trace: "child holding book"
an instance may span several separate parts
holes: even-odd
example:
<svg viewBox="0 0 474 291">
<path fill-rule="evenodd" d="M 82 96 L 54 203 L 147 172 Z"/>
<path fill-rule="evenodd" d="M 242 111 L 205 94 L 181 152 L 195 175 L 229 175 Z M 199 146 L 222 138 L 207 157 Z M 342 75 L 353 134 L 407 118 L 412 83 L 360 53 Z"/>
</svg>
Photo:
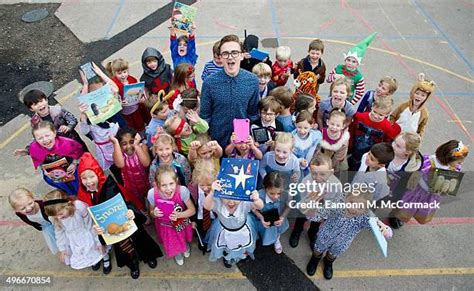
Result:
<svg viewBox="0 0 474 291">
<path fill-rule="evenodd" d="M 366 49 L 375 38 L 377 33 L 373 33 L 367 37 L 363 40 L 350 49 L 344 56 L 344 64 L 337 65 L 331 72 L 328 76 L 326 82 L 331 83 L 340 77 L 345 76 L 350 79 L 352 84 L 351 89 L 352 94 L 348 96 L 348 100 L 352 105 L 356 105 L 363 96 L 365 92 L 365 83 L 364 78 L 361 72 L 358 67 L 361 63 L 362 60 L 365 55 Z"/>
<path fill-rule="evenodd" d="M 118 243 L 113 244 L 114 251 L 118 267 L 127 266 L 130 270 L 130 275 L 134 280 L 140 277 L 139 262 L 143 261 L 153 268 L 157 266 L 157 258 L 162 256 L 161 249 L 148 234 L 143 225 L 146 221 L 146 216 L 141 213 L 138 209 L 144 207 L 141 201 L 137 199 L 128 189 L 119 184 L 110 176 L 106 176 L 96 160 L 90 153 L 86 153 L 81 158 L 78 168 L 78 174 L 80 182 L 79 192 L 77 196 L 78 200 L 85 202 L 89 206 L 93 206 L 104 202 L 114 197 L 119 193 L 125 201 L 128 209 L 133 211 L 133 219 L 138 229 L 128 238 Z M 105 255 L 103 262 L 103 272 L 106 274 L 110 273 L 112 267 L 109 255 Z M 101 236 L 104 235 L 104 228 L 95 227 L 96 234 L 100 235 L 99 239 L 104 246 L 105 244 Z"/>
<path fill-rule="evenodd" d="M 148 195 L 148 202 L 150 206 L 150 215 L 155 218 L 155 225 L 158 241 L 162 244 L 167 257 L 174 257 L 176 263 L 181 267 L 184 263 L 184 258 L 190 257 L 190 245 L 193 235 L 191 222 L 189 218 L 195 214 L 195 208 L 187 188 L 178 184 L 178 178 L 173 168 L 168 165 L 163 165 L 156 171 L 154 187 L 149 190 Z"/>
<path fill-rule="evenodd" d="M 71 139 L 57 135 L 53 124 L 47 121 L 41 121 L 33 127 L 32 133 L 35 140 L 30 146 L 30 156 L 33 162 L 33 165 L 37 170 L 38 166 L 42 166 L 43 179 L 51 186 L 61 190 L 70 195 L 77 195 L 78 186 L 77 167 L 80 158 L 83 154 L 83 147 L 77 142 Z M 59 168 L 55 168 L 50 171 L 44 166 L 61 160 L 65 160 L 64 164 Z"/>
<path fill-rule="evenodd" d="M 283 248 L 280 239 L 281 235 L 289 228 L 289 225 L 287 217 L 291 208 L 288 207 L 288 198 L 284 189 L 284 180 L 280 173 L 276 172 L 269 173 L 271 174 L 266 175 L 263 181 L 263 189 L 259 191 L 259 196 L 264 205 L 262 209 L 258 210 L 254 209 L 252 210 L 259 235 L 262 239 L 262 245 L 274 245 L 274 249 L 277 254 L 282 254 Z M 287 197 L 283 197 L 284 194 Z"/>
<path fill-rule="evenodd" d="M 254 159 L 261 160 L 263 157 L 263 155 L 259 148 L 256 145 L 251 135 L 250 134 L 247 140 L 248 141 L 236 143 L 237 136 L 234 131 L 231 136 L 231 141 L 229 145 L 225 148 L 225 154 L 229 157 L 233 158 L 250 159 Z"/>
<path fill-rule="evenodd" d="M 47 246 L 54 256 L 58 251 L 54 229 L 54 226 L 45 211 L 44 201 L 35 199 L 34 194 L 25 188 L 19 187 L 14 190 L 8 197 L 9 204 L 15 212 L 16 215 L 25 223 L 30 225 L 39 231 L 41 231 Z"/>
<path fill-rule="evenodd" d="M 127 103 L 124 94 L 124 85 L 138 83 L 137 79 L 130 75 L 129 74 L 129 66 L 128 62 L 120 58 L 107 62 L 106 69 L 112 77 L 112 81 L 118 86 L 118 93 L 121 99 L 122 107 L 122 115 L 126 121 L 128 126 L 143 134 L 146 125 L 150 122 L 151 116 L 144 103 L 145 99 L 145 96 L 136 104 L 131 105 Z"/>
<path fill-rule="evenodd" d="M 263 209 L 263 201 L 260 199 L 256 190 L 253 191 L 250 197 L 251 201 L 242 201 L 219 198 L 214 198 L 214 192 L 223 190 L 218 180 L 213 182 L 211 192 L 205 197 L 204 206 L 208 211 L 212 211 L 218 216 L 212 225 L 208 235 L 208 251 L 210 251 L 209 260 L 213 262 L 223 257 L 224 267 L 231 268 L 233 264 L 249 256 L 253 258 L 253 253 L 255 249 L 256 237 L 256 230 L 249 213 L 253 209 Z"/>
<path fill-rule="evenodd" d="M 94 230 L 92 219 L 87 209 L 87 204 L 79 200 L 71 200 L 66 193 L 57 190 L 53 190 L 45 195 L 44 200 L 45 210 L 47 215 L 53 218 L 53 222 L 59 251 L 58 254 L 60 261 L 74 269 L 81 269 L 92 266 L 94 270 L 98 269 L 98 265 L 105 255 L 105 250 L 101 244 Z"/>
<path fill-rule="evenodd" d="M 349 193 L 339 202 L 344 202 L 352 207 L 337 208 L 332 211 L 318 233 L 318 237 L 315 243 L 311 259 L 308 263 L 306 271 L 308 275 L 312 276 L 316 273 L 317 266 L 324 253 L 327 255 L 323 258 L 324 267 L 322 272 L 325 279 L 330 280 L 333 275 L 333 262 L 341 255 L 348 250 L 352 242 L 359 233 L 364 229 L 370 229 L 369 218 L 372 215 L 367 206 L 367 202 L 372 200 L 372 193 L 368 191 L 360 193 Z M 392 230 L 379 220 L 377 222 L 384 237 L 388 240 L 392 235 Z"/>
<path fill-rule="evenodd" d="M 272 147 L 275 139 L 278 132 L 283 132 L 283 125 L 275 118 L 279 115 L 281 108 L 281 104 L 272 96 L 267 96 L 259 101 L 258 106 L 260 114 L 260 118 L 252 122 L 250 129 L 252 130 L 260 128 L 265 128 L 269 139 L 265 144 L 260 144 L 259 148 L 264 155 L 268 149 Z M 257 138 L 254 134 L 254 140 Z"/>
<path fill-rule="evenodd" d="M 170 32 L 170 50 L 173 63 L 173 67 L 175 71 L 180 63 L 188 63 L 195 67 L 198 57 L 196 53 L 195 35 L 194 32 L 197 27 L 193 24 L 189 33 L 189 35 L 182 35 L 177 37 L 176 33 L 176 29 L 172 24 L 169 28 Z"/>
</svg>

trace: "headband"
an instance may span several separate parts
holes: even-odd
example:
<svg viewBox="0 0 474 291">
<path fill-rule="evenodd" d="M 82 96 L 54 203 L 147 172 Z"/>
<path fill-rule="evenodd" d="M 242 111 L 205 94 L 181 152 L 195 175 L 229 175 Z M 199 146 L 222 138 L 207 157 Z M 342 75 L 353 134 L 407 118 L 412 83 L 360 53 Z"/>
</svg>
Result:
<svg viewBox="0 0 474 291">
<path fill-rule="evenodd" d="M 150 111 L 150 114 L 153 114 L 155 110 L 159 107 L 160 104 L 166 101 L 172 97 L 174 95 L 175 91 L 176 90 L 172 90 L 165 95 L 165 91 L 164 90 L 160 90 L 158 93 L 158 99 L 156 103 L 153 106 Z"/>
<path fill-rule="evenodd" d="M 175 134 L 175 138 L 176 144 L 179 152 L 182 148 L 181 138 L 179 136 L 181 133 L 183 130 L 184 126 L 186 122 L 184 119 L 181 119 L 180 123 L 176 129 Z M 178 135 L 177 137 L 176 135 Z"/>
<path fill-rule="evenodd" d="M 55 199 L 44 201 L 43 204 L 44 206 L 48 206 L 62 203 L 66 203 L 70 202 L 70 200 L 64 199 L 60 198 L 62 199 Z"/>
<path fill-rule="evenodd" d="M 453 157 L 464 157 L 469 151 L 468 147 L 464 145 L 462 141 L 459 141 L 457 148 L 455 148 L 454 152 L 452 154 Z"/>
</svg>

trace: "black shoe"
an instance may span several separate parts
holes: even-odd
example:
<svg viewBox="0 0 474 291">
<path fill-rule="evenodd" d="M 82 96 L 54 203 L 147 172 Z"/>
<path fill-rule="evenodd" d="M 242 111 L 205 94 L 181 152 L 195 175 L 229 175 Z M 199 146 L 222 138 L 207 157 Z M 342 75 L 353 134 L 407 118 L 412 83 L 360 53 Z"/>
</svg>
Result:
<svg viewBox="0 0 474 291">
<path fill-rule="evenodd" d="M 389 224 L 393 229 L 397 229 L 401 228 L 404 224 L 404 222 L 399 219 L 395 217 L 390 217 L 389 220 Z"/>
<path fill-rule="evenodd" d="M 138 279 L 140 275 L 140 272 L 138 264 L 137 264 L 132 267 L 134 268 L 131 268 L 131 277 L 134 279 Z"/>
<path fill-rule="evenodd" d="M 313 254 L 310 260 L 307 265 L 306 270 L 306 271 L 309 276 L 313 276 L 315 273 L 317 269 L 318 264 L 321 258 L 322 257 L 317 257 Z"/>
<path fill-rule="evenodd" d="M 93 265 L 92 266 L 92 270 L 95 271 L 99 270 L 101 265 L 101 261 L 99 261 L 99 262 Z"/>
<path fill-rule="evenodd" d="M 227 268 L 232 268 L 232 264 L 228 261 L 229 260 L 223 259 L 224 266 Z"/>
<path fill-rule="evenodd" d="M 109 260 L 103 260 L 104 264 L 103 265 L 103 272 L 104 274 L 108 274 L 110 273 L 112 269 L 112 265 L 110 259 L 110 258 L 109 256 Z M 108 267 L 105 266 L 108 261 Z"/>
<path fill-rule="evenodd" d="M 323 274 L 325 279 L 329 280 L 332 278 L 333 274 L 333 270 L 332 265 L 334 261 L 333 259 L 332 261 L 327 258 L 327 255 L 326 255 L 323 260 L 324 262 Z"/>
<path fill-rule="evenodd" d="M 157 260 L 155 259 L 151 259 L 153 260 L 150 260 L 146 263 L 150 266 L 149 267 L 153 269 L 156 268 L 157 264 Z"/>
<path fill-rule="evenodd" d="M 311 250 L 313 251 L 315 246 L 316 240 L 314 239 L 313 241 L 311 238 L 309 245 Z"/>
<path fill-rule="evenodd" d="M 295 232 L 293 231 L 290 236 L 289 243 L 292 248 L 296 248 L 298 245 L 301 232 Z"/>
</svg>

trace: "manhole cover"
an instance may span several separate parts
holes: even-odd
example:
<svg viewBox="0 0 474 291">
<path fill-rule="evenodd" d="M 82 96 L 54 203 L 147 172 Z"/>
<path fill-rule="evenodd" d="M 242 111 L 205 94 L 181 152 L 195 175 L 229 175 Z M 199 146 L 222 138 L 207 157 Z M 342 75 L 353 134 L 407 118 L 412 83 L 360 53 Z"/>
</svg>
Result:
<svg viewBox="0 0 474 291">
<path fill-rule="evenodd" d="M 38 90 L 43 92 L 48 98 L 52 95 L 54 88 L 51 82 L 43 81 L 39 81 L 26 86 L 18 93 L 18 97 L 21 103 L 22 102 L 23 104 L 23 98 L 25 94 L 32 90 Z"/>
<path fill-rule="evenodd" d="M 29 23 L 36 22 L 41 20 L 47 17 L 49 14 L 48 10 L 44 8 L 40 8 L 42 9 L 38 9 L 32 10 L 22 15 L 22 21 Z"/>
</svg>

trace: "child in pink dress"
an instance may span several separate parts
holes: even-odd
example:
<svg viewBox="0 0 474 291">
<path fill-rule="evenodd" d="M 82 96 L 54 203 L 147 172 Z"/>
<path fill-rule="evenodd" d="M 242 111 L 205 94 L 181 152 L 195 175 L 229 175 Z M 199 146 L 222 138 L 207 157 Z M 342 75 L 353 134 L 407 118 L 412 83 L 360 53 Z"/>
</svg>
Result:
<svg viewBox="0 0 474 291">
<path fill-rule="evenodd" d="M 163 165 L 158 168 L 155 177 L 155 184 L 153 188 L 149 190 L 147 199 L 150 205 L 150 213 L 155 219 L 155 224 L 158 241 L 162 244 L 165 252 L 168 257 L 174 257 L 176 262 L 180 266 L 184 264 L 184 257 L 190 257 L 190 244 L 193 234 L 192 225 L 189 218 L 195 214 L 195 208 L 190 196 L 189 190 L 185 187 L 178 184 L 178 178 L 173 168 L 168 165 Z"/>
</svg>

